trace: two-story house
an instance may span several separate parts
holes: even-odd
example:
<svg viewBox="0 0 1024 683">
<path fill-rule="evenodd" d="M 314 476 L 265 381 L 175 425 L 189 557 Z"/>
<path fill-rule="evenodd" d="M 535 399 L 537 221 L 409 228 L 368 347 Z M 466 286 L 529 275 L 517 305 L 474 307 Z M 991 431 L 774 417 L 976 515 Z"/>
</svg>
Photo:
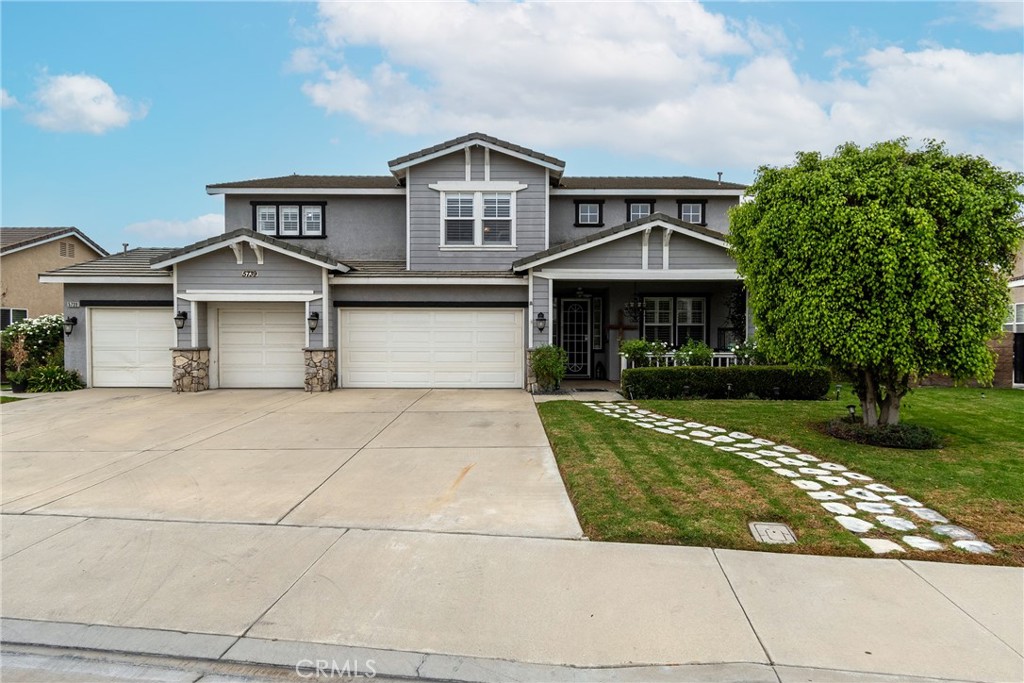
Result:
<svg viewBox="0 0 1024 683">
<path fill-rule="evenodd" d="M 566 348 L 570 378 L 618 378 L 617 341 L 639 335 L 677 345 L 695 337 L 720 348 L 729 342 L 735 326 L 738 277 L 724 240 L 728 208 L 740 202 L 744 185 L 689 177 L 571 177 L 562 160 L 477 132 L 390 161 L 388 176 L 288 176 L 208 185 L 207 193 L 224 196 L 225 234 L 178 249 L 135 249 L 44 275 L 42 280 L 65 284 L 65 315 L 77 322 L 66 342 L 66 366 L 80 370 L 91 386 L 164 386 L 190 390 L 223 387 L 421 387 L 525 387 L 529 349 L 552 343 Z"/>
</svg>

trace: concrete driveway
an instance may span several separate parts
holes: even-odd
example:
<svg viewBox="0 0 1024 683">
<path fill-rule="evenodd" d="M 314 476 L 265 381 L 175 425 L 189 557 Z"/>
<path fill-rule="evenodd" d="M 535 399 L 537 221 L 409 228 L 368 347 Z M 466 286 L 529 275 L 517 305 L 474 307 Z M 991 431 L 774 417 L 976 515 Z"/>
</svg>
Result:
<svg viewBox="0 0 1024 683">
<path fill-rule="evenodd" d="M 511 390 L 350 390 L 312 395 L 296 391 L 226 390 L 177 395 L 161 390 L 89 390 L 4 405 L 2 512 L 94 518 L 203 522 L 244 522 L 276 525 L 476 533 L 507 536 L 580 538 L 581 532 L 529 394 Z"/>
</svg>

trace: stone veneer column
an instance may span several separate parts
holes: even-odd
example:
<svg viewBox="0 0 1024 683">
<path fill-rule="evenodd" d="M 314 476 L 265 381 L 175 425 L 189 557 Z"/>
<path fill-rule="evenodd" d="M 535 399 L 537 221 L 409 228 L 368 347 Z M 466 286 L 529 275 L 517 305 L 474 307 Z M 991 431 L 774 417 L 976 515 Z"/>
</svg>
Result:
<svg viewBox="0 0 1024 683">
<path fill-rule="evenodd" d="M 173 377 L 172 381 L 174 390 L 179 393 L 184 392 L 197 392 L 209 389 L 209 372 L 210 350 L 207 346 L 200 348 L 172 348 Z"/>
<path fill-rule="evenodd" d="M 536 376 L 533 370 L 531 354 L 531 349 L 526 349 L 526 390 L 531 393 L 538 393 L 539 389 L 537 382 Z"/>
<path fill-rule="evenodd" d="M 336 350 L 331 348 L 304 348 L 305 368 L 305 392 L 328 392 L 334 389 L 337 375 Z"/>
</svg>

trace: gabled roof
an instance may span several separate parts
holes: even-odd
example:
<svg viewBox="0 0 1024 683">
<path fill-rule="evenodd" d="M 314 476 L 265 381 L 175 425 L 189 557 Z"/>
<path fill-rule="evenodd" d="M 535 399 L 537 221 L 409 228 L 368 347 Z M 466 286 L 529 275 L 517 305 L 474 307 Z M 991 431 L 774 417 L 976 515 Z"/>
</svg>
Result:
<svg viewBox="0 0 1024 683">
<path fill-rule="evenodd" d="M 170 281 L 171 275 L 169 271 L 151 269 L 151 261 L 173 251 L 172 247 L 156 248 L 138 248 L 69 266 L 39 275 L 41 282 L 102 282 L 106 281 L 123 282 L 127 279 L 132 282 L 145 281 L 158 282 L 162 280 Z"/>
<path fill-rule="evenodd" d="M 384 191 L 388 190 L 401 191 L 401 186 L 394 176 L 338 175 L 293 175 L 210 184 L 206 186 L 209 194 L 222 194 L 224 190 L 271 189 L 280 189 L 295 190 L 298 194 L 305 190 L 375 190 Z"/>
<path fill-rule="evenodd" d="M 686 176 L 563 176 L 556 189 L 575 190 L 649 190 L 655 189 L 674 190 L 744 190 L 747 186 L 743 184 Z"/>
<path fill-rule="evenodd" d="M 575 253 L 609 242 L 632 233 L 639 232 L 647 228 L 657 226 L 668 227 L 701 240 L 726 248 L 725 235 L 709 228 L 680 220 L 663 213 L 655 213 L 646 217 L 601 230 L 580 238 L 566 242 L 518 260 L 512 266 L 514 271 L 520 271 Z"/>
<path fill-rule="evenodd" d="M 259 243 L 273 251 L 294 257 L 315 265 L 345 272 L 351 268 L 329 255 L 279 239 L 262 234 L 247 228 L 241 228 L 177 249 L 151 259 L 151 268 L 163 268 L 242 242 Z"/>
<path fill-rule="evenodd" d="M 554 177 L 560 177 L 565 168 L 565 162 L 559 159 L 483 133 L 477 132 L 461 136 L 392 160 L 388 162 L 389 167 L 394 175 L 400 178 L 406 168 L 473 145 L 481 145 L 546 167 L 553 172 Z"/>
<path fill-rule="evenodd" d="M 74 226 L 65 227 L 0 227 L 0 253 L 7 254 L 51 241 L 70 236 L 75 236 L 100 256 L 105 256 L 109 253 Z"/>
</svg>

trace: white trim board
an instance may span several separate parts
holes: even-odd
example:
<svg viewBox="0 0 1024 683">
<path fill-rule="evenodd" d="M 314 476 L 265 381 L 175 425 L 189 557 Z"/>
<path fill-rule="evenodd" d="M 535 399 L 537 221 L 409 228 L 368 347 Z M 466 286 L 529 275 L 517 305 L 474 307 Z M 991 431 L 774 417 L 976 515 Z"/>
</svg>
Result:
<svg viewBox="0 0 1024 683">
<path fill-rule="evenodd" d="M 143 276 L 106 276 L 92 275 L 86 276 L 64 275 L 53 275 L 39 274 L 39 283 L 65 283 L 88 284 L 171 284 L 173 279 L 169 272 L 165 275 Z"/>
<path fill-rule="evenodd" d="M 260 291 L 186 290 L 186 292 L 177 294 L 177 298 L 192 302 L 231 302 L 236 303 L 240 302 L 251 303 L 274 302 L 307 302 L 322 298 L 323 294 L 310 291 Z"/>
<path fill-rule="evenodd" d="M 193 259 L 225 248 L 229 248 L 241 242 L 246 242 L 251 245 L 255 243 L 261 248 L 270 250 L 322 268 L 327 268 L 347 272 L 351 269 L 343 263 L 337 262 L 334 266 L 323 262 L 259 240 L 255 240 L 247 236 L 239 236 L 228 240 L 216 243 L 171 259 L 167 259 L 153 264 L 149 267 L 156 269 Z"/>
<path fill-rule="evenodd" d="M 463 142 L 449 146 L 435 152 L 419 156 L 399 164 L 389 165 L 389 168 L 393 174 L 413 166 L 454 153 L 473 146 L 478 146 L 556 171 L 560 176 L 565 166 L 556 164 L 524 154 L 519 153 L 504 147 L 476 138 L 474 138 Z"/>
<path fill-rule="evenodd" d="M 528 186 L 517 181 L 442 181 L 428 185 L 429 189 L 446 192 L 516 192 L 527 189 Z"/>
<path fill-rule="evenodd" d="M 554 280 L 635 280 L 656 281 L 661 280 L 684 281 L 736 281 L 742 279 L 735 269 L 636 270 L 564 269 L 546 269 L 534 272 L 534 277 L 542 277 Z"/>
<path fill-rule="evenodd" d="M 331 276 L 328 281 L 332 285 L 411 285 L 418 286 L 431 285 L 484 286 L 527 286 L 526 276 L 519 278 L 496 278 L 478 277 L 470 278 L 448 277 L 398 277 L 376 276 Z"/>
</svg>

